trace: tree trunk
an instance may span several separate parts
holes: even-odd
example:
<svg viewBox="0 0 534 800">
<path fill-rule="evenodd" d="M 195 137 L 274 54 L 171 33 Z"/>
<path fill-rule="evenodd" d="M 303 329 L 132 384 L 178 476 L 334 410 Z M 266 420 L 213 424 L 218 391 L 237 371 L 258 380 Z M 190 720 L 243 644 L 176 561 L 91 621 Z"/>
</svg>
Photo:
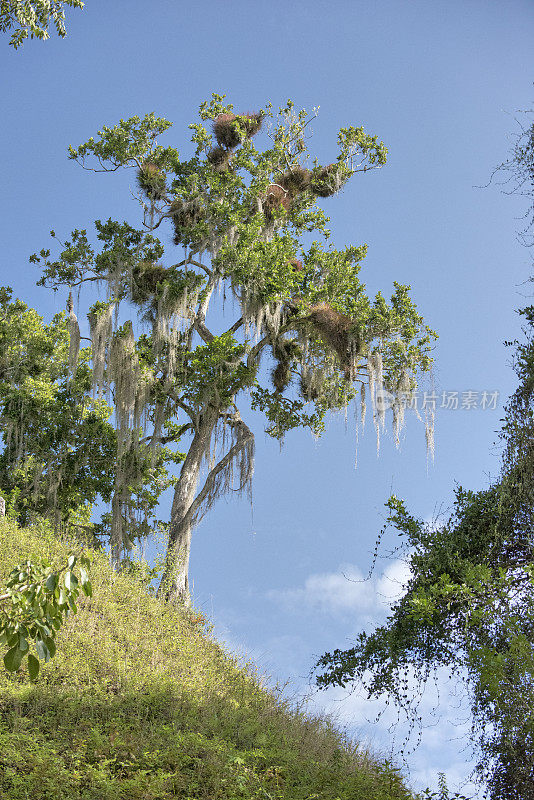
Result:
<svg viewBox="0 0 534 800">
<path fill-rule="evenodd" d="M 209 445 L 218 416 L 218 409 L 209 408 L 203 415 L 183 464 L 175 490 L 171 513 L 169 536 L 164 569 L 158 593 L 165 600 L 179 603 L 187 606 L 191 605 L 188 580 L 188 571 L 191 539 L 194 522 L 189 512 L 196 495 L 202 462 Z"/>
</svg>

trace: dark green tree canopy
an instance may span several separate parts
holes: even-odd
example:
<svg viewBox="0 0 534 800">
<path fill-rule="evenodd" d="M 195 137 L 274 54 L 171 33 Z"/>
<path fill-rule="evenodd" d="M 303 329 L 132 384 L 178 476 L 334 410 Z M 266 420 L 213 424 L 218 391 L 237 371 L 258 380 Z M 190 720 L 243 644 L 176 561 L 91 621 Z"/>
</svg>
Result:
<svg viewBox="0 0 534 800">
<path fill-rule="evenodd" d="M 113 483 L 113 468 L 116 435 L 108 420 L 111 410 L 104 401 L 90 399 L 91 375 L 89 349 L 80 351 L 76 366 L 72 362 L 72 348 L 80 343 L 72 324 L 72 319 L 63 314 L 56 315 L 50 325 L 45 325 L 39 315 L 19 300 L 11 301 L 11 289 L 1 288 L 0 293 L 0 427 L 4 440 L 4 448 L 0 456 L 0 491 L 6 500 L 8 508 L 23 525 L 38 515 L 50 518 L 58 525 L 76 521 L 81 524 L 89 522 L 92 505 L 99 496 L 109 501 Z"/>
</svg>

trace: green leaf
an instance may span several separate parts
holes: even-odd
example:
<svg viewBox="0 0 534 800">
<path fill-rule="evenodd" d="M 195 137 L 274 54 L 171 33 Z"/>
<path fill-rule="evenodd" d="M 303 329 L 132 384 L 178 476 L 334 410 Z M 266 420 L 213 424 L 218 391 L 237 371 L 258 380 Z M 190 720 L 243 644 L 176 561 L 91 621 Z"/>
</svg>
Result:
<svg viewBox="0 0 534 800">
<path fill-rule="evenodd" d="M 54 592 L 57 586 L 58 582 L 58 577 L 56 573 L 52 573 L 47 579 L 45 586 L 46 586 L 47 591 L 51 592 L 52 593 Z"/>
<path fill-rule="evenodd" d="M 49 637 L 48 636 L 45 640 L 45 644 L 49 652 L 50 658 L 54 658 L 56 651 L 56 645 L 53 639 Z"/>
<path fill-rule="evenodd" d="M 86 569 L 82 567 L 80 569 L 80 575 L 82 586 L 88 581 L 88 574 Z"/>
<path fill-rule="evenodd" d="M 50 660 L 50 655 L 45 643 L 42 639 L 38 638 L 35 643 L 35 646 L 38 657 L 46 662 Z"/>
<path fill-rule="evenodd" d="M 77 558 L 76 556 L 72 555 L 68 557 L 68 567 L 70 571 L 74 566 L 76 564 Z"/>
<path fill-rule="evenodd" d="M 86 596 L 91 597 L 92 597 L 93 593 L 91 581 L 87 581 L 82 585 L 82 589 Z"/>
<path fill-rule="evenodd" d="M 17 646 L 13 647 L 5 654 L 3 659 L 6 670 L 10 672 L 14 672 L 18 670 L 22 661 L 23 655 L 17 644 Z"/>
<path fill-rule="evenodd" d="M 76 576 L 70 571 L 66 571 L 64 578 L 64 583 L 67 590 L 71 590 L 75 586 L 78 584 L 78 580 Z"/>
<path fill-rule="evenodd" d="M 27 640 L 24 636 L 20 635 L 19 638 L 18 647 L 20 651 L 24 653 L 29 649 L 29 645 Z"/>
<path fill-rule="evenodd" d="M 32 654 L 28 654 L 28 670 L 29 676 L 31 681 L 35 681 L 39 672 L 40 667 L 40 663 L 38 659 Z"/>
</svg>

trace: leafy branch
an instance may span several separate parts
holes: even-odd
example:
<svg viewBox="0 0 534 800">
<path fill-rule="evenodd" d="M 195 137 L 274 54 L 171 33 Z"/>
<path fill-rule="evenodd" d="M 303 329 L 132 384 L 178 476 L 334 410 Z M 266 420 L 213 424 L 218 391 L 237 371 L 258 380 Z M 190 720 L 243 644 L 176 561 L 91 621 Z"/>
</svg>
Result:
<svg viewBox="0 0 534 800">
<path fill-rule="evenodd" d="M 92 596 L 92 588 L 88 573 L 91 561 L 86 554 L 70 554 L 65 565 L 55 570 L 44 558 L 34 563 L 29 560 L 15 567 L 7 578 L 5 592 L 0 595 L 0 643 L 8 648 L 3 660 L 6 671 L 17 672 L 23 660 L 27 655 L 29 678 L 34 682 L 39 672 L 40 660 L 49 661 L 56 653 L 55 637 L 70 612 L 77 613 L 76 601 L 81 591 L 88 597 Z M 35 654 L 30 651 L 30 642 L 34 644 Z M 79 564 L 79 574 L 75 569 Z"/>
</svg>

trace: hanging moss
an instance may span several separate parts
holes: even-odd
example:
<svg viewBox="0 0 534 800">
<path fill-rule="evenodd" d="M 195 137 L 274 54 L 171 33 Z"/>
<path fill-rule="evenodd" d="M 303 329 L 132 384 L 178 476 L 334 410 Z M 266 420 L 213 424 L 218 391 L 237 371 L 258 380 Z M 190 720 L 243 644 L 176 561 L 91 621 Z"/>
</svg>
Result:
<svg viewBox="0 0 534 800">
<path fill-rule="evenodd" d="M 300 384 L 300 395 L 307 401 L 316 401 L 321 398 L 323 391 L 323 387 L 325 375 L 323 369 L 317 369 L 306 364 L 303 364 L 301 369 Z"/>
<path fill-rule="evenodd" d="M 361 422 L 362 430 L 364 429 L 366 416 L 366 388 L 364 383 L 362 382 L 360 389 L 360 406 Z"/>
<path fill-rule="evenodd" d="M 250 283 L 246 286 L 241 287 L 240 299 L 241 311 L 247 333 L 251 327 L 255 330 L 256 337 L 259 337 L 264 331 L 276 337 L 282 324 L 284 317 L 284 303 L 280 301 L 265 302 L 263 288 Z"/>
<path fill-rule="evenodd" d="M 109 352 L 109 372 L 114 384 L 115 411 L 118 431 L 126 438 L 126 433 L 130 427 L 135 406 L 136 396 L 138 392 L 139 370 L 139 363 L 137 355 L 132 323 L 128 321 L 113 335 Z"/>
<path fill-rule="evenodd" d="M 431 458 L 432 462 L 434 459 L 435 446 L 434 435 L 434 420 L 435 414 L 433 408 L 427 406 L 425 409 L 425 435 L 427 451 L 427 455 Z"/>
<path fill-rule="evenodd" d="M 112 319 L 114 307 L 114 303 L 96 303 L 88 315 L 88 319 L 90 326 L 92 349 L 93 381 L 93 386 L 96 393 L 99 398 L 103 397 L 106 362 L 106 357 L 112 334 Z"/>
<path fill-rule="evenodd" d="M 397 449 L 400 445 L 400 435 L 405 423 L 405 419 L 406 405 L 412 394 L 412 383 L 408 373 L 405 369 L 398 379 L 397 384 L 393 393 L 392 412 L 393 417 L 392 420 L 393 433 L 395 442 Z"/>
<path fill-rule="evenodd" d="M 81 337 L 80 330 L 77 318 L 74 312 L 72 293 L 69 293 L 67 304 L 67 309 L 69 316 L 68 320 L 69 340 L 69 368 L 73 374 L 76 369 L 79 353 Z"/>
<path fill-rule="evenodd" d="M 254 468 L 255 443 L 253 434 L 240 418 L 239 413 L 235 412 L 232 416 L 220 418 L 214 429 L 212 438 L 207 439 L 204 458 L 210 470 L 216 463 L 221 451 L 227 454 L 218 462 L 218 468 L 222 463 L 222 468 L 208 474 L 203 490 L 203 500 L 197 507 L 194 514 L 194 521 L 198 522 L 212 506 L 216 499 L 231 490 L 236 491 L 250 490 Z"/>
<path fill-rule="evenodd" d="M 381 398 L 384 390 L 382 354 L 377 350 L 369 354 L 367 361 L 368 382 L 373 413 L 373 420 L 375 427 L 377 446 L 377 453 L 379 452 L 380 442 L 380 428 L 384 426 L 385 409 L 383 402 L 377 402 L 377 398 Z"/>
</svg>

